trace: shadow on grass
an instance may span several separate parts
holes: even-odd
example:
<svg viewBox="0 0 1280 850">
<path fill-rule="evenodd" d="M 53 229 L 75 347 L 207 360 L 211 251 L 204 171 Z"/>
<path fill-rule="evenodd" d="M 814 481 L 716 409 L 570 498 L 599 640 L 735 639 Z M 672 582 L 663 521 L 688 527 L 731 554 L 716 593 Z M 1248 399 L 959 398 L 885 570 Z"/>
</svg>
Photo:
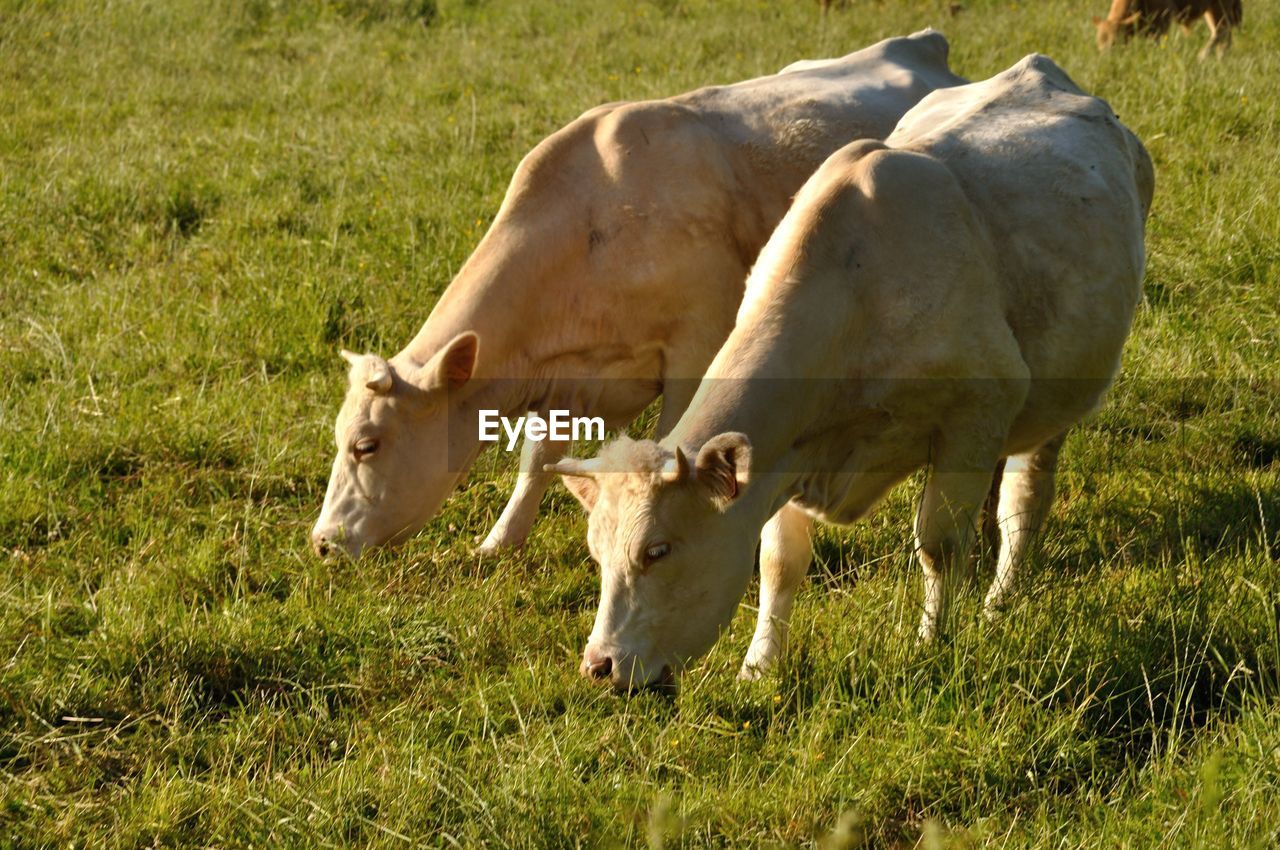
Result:
<svg viewBox="0 0 1280 850">
<path fill-rule="evenodd" d="M 1211 557 L 1234 557 L 1262 547 L 1271 560 L 1280 559 L 1280 478 L 1247 481 L 1247 469 L 1234 474 L 1168 480 L 1157 490 L 1121 494 L 1087 510 L 1068 509 L 1066 515 L 1050 516 L 1042 543 L 1053 548 L 1053 557 L 1042 555 L 1027 568 L 1028 574 L 1042 570 L 1061 575 L 1090 575 L 1117 562 L 1138 565 Z M 871 550 L 846 540 L 842 535 L 819 535 L 814 537 L 814 555 L 824 584 L 850 587 L 884 560 L 897 565 L 911 557 L 911 518 L 904 516 L 900 545 L 894 550 Z M 984 585 L 991 580 L 996 550 L 983 542 L 975 548 L 976 583 Z M 1239 450 L 1253 458 L 1261 458 L 1275 449 L 1249 443 Z M 1081 502 L 1095 497 L 1079 496 Z"/>
<path fill-rule="evenodd" d="M 1088 597 L 1076 587 L 1059 587 L 1025 600 L 1001 622 L 960 629 L 954 641 L 924 647 L 890 629 L 861 629 L 862 647 L 835 659 L 820 644 L 801 640 L 780 670 L 783 697 L 779 708 L 722 706 L 738 724 L 767 725 L 779 713 L 800 724 L 808 716 L 837 716 L 841 733 L 856 737 L 872 724 L 912 719 L 911 734 L 941 749 L 938 761 L 962 771 L 921 782 L 905 770 L 901 788 L 887 796 L 904 802 L 892 812 L 876 817 L 875 833 L 887 841 L 915 835 L 925 815 L 962 823 L 974 816 L 974 797 L 965 790 L 979 776 L 987 785 L 1000 787 L 1012 806 L 1033 806 L 1050 797 L 1105 794 L 1152 762 L 1185 749 L 1207 725 L 1232 721 L 1250 702 L 1280 699 L 1280 570 L 1272 563 L 1243 580 L 1238 573 L 1205 572 L 1146 577 L 1142 587 L 1107 584 Z M 973 760 L 973 748 L 985 748 L 990 730 L 1016 738 L 1012 755 L 997 746 L 986 759 Z"/>
</svg>

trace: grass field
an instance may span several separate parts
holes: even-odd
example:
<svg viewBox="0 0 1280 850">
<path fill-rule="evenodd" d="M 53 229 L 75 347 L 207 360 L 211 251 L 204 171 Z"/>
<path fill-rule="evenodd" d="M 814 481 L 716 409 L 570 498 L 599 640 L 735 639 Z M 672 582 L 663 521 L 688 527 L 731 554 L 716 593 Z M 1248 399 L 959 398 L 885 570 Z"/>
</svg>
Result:
<svg viewBox="0 0 1280 850">
<path fill-rule="evenodd" d="M 853 847 L 1276 847 L 1280 840 L 1280 134 L 1280 1 L 1252 0 L 1227 61 L 1196 63 L 1205 30 L 1098 56 L 1088 19 L 1107 3 L 973 0 L 953 19 L 942 1 L 857 3 L 823 21 L 812 2 L 344 0 L 125 0 L 109 3 L 0 0 L 0 847 Z M 493 216 L 518 157 L 549 132 L 599 102 L 657 96 L 773 71 L 796 58 L 835 55 L 929 24 L 946 32 L 957 72 L 982 79 L 1034 50 L 1050 54 L 1146 141 L 1158 171 L 1144 305 L 1111 404 L 1069 440 L 1047 539 L 1005 622 L 982 626 L 976 596 L 962 604 L 962 627 L 951 643 L 924 649 L 912 639 L 921 589 L 909 539 L 916 484 L 903 487 L 869 523 L 819 534 L 816 566 L 797 606 L 793 652 L 778 673 L 753 684 L 734 681 L 755 617 L 749 606 L 673 702 L 652 694 L 624 700 L 582 682 L 575 671 L 598 592 L 576 503 L 557 487 L 526 550 L 482 560 L 470 548 L 499 512 L 514 475 L 510 458 L 489 454 L 439 518 L 401 550 L 346 564 L 319 563 L 305 545 L 332 459 L 331 422 L 346 382 L 337 347 L 393 353 L 411 337 Z"/>
</svg>

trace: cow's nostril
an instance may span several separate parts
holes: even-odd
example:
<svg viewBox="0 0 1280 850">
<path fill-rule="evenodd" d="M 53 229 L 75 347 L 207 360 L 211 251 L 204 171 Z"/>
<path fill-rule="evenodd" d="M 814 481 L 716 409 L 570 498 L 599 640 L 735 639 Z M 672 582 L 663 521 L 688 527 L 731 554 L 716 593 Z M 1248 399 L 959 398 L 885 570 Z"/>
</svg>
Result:
<svg viewBox="0 0 1280 850">
<path fill-rule="evenodd" d="M 330 546 L 328 540 L 323 537 L 318 537 L 314 543 L 314 549 L 317 555 L 322 558 L 327 556 L 330 551 Z"/>
<path fill-rule="evenodd" d="M 612 661 L 611 657 L 607 656 L 602 659 L 590 663 L 588 670 L 590 675 L 593 679 L 600 680 L 606 679 L 611 675 L 612 669 Z"/>
</svg>

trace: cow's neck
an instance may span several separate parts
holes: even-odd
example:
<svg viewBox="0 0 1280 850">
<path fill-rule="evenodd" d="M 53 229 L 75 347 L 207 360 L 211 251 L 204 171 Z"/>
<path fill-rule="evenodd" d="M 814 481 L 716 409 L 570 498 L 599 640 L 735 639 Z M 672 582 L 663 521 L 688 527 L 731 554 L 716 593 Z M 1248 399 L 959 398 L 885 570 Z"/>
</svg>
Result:
<svg viewBox="0 0 1280 850">
<path fill-rule="evenodd" d="M 846 382 L 846 365 L 854 344 L 845 331 L 847 306 L 820 285 L 800 282 L 788 272 L 748 286 L 743 315 L 708 370 L 687 410 L 663 443 L 669 447 L 679 445 L 693 453 L 713 437 L 724 432 L 742 432 L 752 441 L 751 475 L 768 481 L 774 503 L 779 506 L 794 494 L 812 472 L 824 466 L 830 433 L 844 413 L 831 408 L 853 389 Z M 838 350 L 829 349 L 822 340 L 845 340 Z"/>
<path fill-rule="evenodd" d="M 691 405 L 662 444 L 668 448 L 682 447 L 686 452 L 695 453 L 714 436 L 728 432 L 744 433 L 751 442 L 751 499 L 766 516 L 794 495 L 804 463 L 794 444 L 794 426 L 807 416 L 807 409 L 813 402 L 806 381 L 777 377 L 761 377 L 744 373 L 730 376 L 704 378 Z"/>
<path fill-rule="evenodd" d="M 513 252 L 504 249 L 505 231 L 495 224 L 439 299 L 419 332 L 398 356 L 420 364 L 429 361 L 450 341 L 463 332 L 476 332 L 482 340 L 476 374 L 488 377 L 498 376 L 510 371 L 509 355 L 513 348 L 507 344 L 515 323 L 512 307 L 519 303 L 521 280 L 519 271 L 507 260 Z"/>
</svg>

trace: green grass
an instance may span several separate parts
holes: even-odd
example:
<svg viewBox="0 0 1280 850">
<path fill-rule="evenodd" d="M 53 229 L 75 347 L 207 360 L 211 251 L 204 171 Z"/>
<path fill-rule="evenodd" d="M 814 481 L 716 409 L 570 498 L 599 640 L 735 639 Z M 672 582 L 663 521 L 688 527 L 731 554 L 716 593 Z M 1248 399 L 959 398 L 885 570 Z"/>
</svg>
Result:
<svg viewBox="0 0 1280 850">
<path fill-rule="evenodd" d="M 1280 2 L 1253 0 L 1226 62 L 1195 62 L 1204 31 L 1097 56 L 1087 18 L 1106 3 L 973 1 L 953 20 L 941 1 L 860 3 L 823 21 L 810 2 L 534 2 L 247 0 L 94 3 L 0 0 L 0 847 L 563 847 L 582 846 L 1273 847 L 1280 839 L 1280 138 L 1274 82 L 1280 78 Z M 401 550 L 345 565 L 310 558 L 304 536 L 323 495 L 344 371 L 337 347 L 393 352 L 410 338 L 492 217 L 518 158 L 543 136 L 598 102 L 656 96 L 772 71 L 797 58 L 837 54 L 931 24 L 948 34 L 957 72 L 982 79 L 1035 49 L 1055 58 L 1145 140 L 1158 169 L 1147 292 L 1111 404 L 1070 439 L 1046 543 L 1004 623 L 982 627 L 973 597 L 952 643 L 926 650 L 911 638 L 921 589 L 908 538 L 917 485 L 905 487 L 867 524 L 820 532 L 814 573 L 797 606 L 794 651 L 778 674 L 748 685 L 733 680 L 754 616 L 748 605 L 676 699 L 618 699 L 579 680 L 575 668 L 597 597 L 578 508 L 562 489 L 551 494 L 530 546 L 512 557 L 477 559 L 469 545 L 498 514 L 514 475 L 509 457 L 487 456 L 442 516 Z"/>
</svg>

